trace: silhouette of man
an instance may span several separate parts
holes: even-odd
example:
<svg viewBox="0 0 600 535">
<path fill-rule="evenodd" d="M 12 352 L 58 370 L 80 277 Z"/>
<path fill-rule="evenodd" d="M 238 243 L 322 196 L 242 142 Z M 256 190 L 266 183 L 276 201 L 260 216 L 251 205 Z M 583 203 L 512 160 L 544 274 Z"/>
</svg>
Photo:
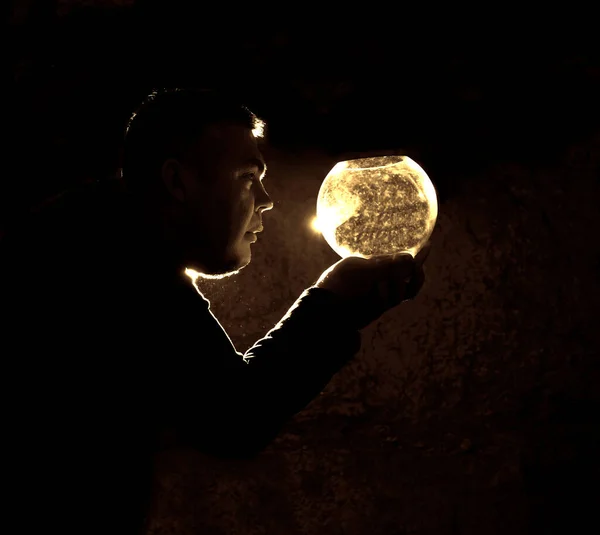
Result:
<svg viewBox="0 0 600 535">
<path fill-rule="evenodd" d="M 301 296 L 280 322 L 244 355 L 237 352 L 206 301 L 183 271 L 188 267 L 209 276 L 232 274 L 250 263 L 255 234 L 262 230 L 264 213 L 274 207 L 262 183 L 266 167 L 260 150 L 258 133 L 263 123 L 247 109 L 211 92 L 181 90 L 154 92 L 130 119 L 124 142 L 122 178 L 64 193 L 39 209 L 5 238 L 2 249 L 2 300 L 6 318 L 3 324 L 8 454 L 7 485 L 18 526 L 25 534 L 53 530 L 62 534 L 142 533 L 151 495 L 153 454 L 161 447 L 161 436 L 167 429 L 176 433 L 177 441 L 218 457 L 253 458 L 276 436 L 283 424 L 310 402 L 360 347 L 360 329 L 400 302 L 416 296 L 423 282 L 422 259 L 405 255 L 368 260 L 353 257 L 338 262 Z"/>
</svg>

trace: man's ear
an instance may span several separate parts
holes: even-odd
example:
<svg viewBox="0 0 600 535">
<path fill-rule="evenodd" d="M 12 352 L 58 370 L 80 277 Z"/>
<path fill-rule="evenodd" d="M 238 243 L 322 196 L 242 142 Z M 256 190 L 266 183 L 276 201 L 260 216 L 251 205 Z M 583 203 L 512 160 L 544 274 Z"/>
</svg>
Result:
<svg viewBox="0 0 600 535">
<path fill-rule="evenodd" d="M 186 193 L 182 173 L 181 163 L 177 159 L 171 158 L 164 161 L 161 170 L 161 179 L 167 191 L 171 197 L 179 202 L 184 202 Z"/>
</svg>

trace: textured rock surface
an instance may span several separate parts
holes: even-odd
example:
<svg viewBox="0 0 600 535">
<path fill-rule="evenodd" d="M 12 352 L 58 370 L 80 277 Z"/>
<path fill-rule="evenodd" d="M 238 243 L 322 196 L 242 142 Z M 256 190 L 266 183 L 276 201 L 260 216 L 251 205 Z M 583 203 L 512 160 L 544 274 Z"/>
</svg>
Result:
<svg viewBox="0 0 600 535">
<path fill-rule="evenodd" d="M 427 283 L 416 301 L 403 304 L 363 331 L 363 347 L 353 362 L 334 378 L 324 393 L 285 427 L 278 439 L 256 461 L 217 462 L 192 451 L 172 451 L 159 457 L 158 492 L 151 534 L 239 533 L 258 534 L 371 534 L 430 533 L 491 534 L 552 533 L 591 518 L 590 509 L 597 498 L 597 461 L 592 454 L 598 443 L 598 285 L 598 137 L 565 153 L 560 164 L 551 169 L 504 163 L 489 168 L 484 176 L 465 182 L 460 194 L 442 203 L 427 268 Z M 215 313 L 240 351 L 245 351 L 275 324 L 304 288 L 338 257 L 307 226 L 314 213 L 319 184 L 333 162 L 316 154 L 274 155 L 266 182 L 276 207 L 264 217 L 266 230 L 253 250 L 253 263 L 233 279 L 201 285 Z M 589 480 L 592 494 L 583 486 Z"/>
</svg>

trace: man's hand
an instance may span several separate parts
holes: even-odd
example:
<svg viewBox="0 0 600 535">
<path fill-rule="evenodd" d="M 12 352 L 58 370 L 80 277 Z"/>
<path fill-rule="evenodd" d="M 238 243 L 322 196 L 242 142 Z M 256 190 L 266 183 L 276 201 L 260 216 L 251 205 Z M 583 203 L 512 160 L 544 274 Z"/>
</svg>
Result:
<svg viewBox="0 0 600 535">
<path fill-rule="evenodd" d="M 376 256 L 368 259 L 357 257 L 347 257 L 334 264 L 323 273 L 315 285 L 316 287 L 326 289 L 334 293 L 347 303 L 347 311 L 350 317 L 356 324 L 356 328 L 362 329 L 377 319 L 387 311 L 405 301 L 416 297 L 425 281 L 423 265 L 429 253 L 430 242 L 414 258 L 408 253 Z"/>
</svg>

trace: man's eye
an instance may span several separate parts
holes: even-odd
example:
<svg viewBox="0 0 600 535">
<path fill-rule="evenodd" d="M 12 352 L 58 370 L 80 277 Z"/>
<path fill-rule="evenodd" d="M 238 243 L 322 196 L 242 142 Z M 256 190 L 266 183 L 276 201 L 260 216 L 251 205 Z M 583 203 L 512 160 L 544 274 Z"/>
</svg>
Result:
<svg viewBox="0 0 600 535">
<path fill-rule="evenodd" d="M 250 172 L 242 175 L 241 178 L 253 181 L 255 179 L 256 175 L 255 173 L 250 173 Z"/>
</svg>

